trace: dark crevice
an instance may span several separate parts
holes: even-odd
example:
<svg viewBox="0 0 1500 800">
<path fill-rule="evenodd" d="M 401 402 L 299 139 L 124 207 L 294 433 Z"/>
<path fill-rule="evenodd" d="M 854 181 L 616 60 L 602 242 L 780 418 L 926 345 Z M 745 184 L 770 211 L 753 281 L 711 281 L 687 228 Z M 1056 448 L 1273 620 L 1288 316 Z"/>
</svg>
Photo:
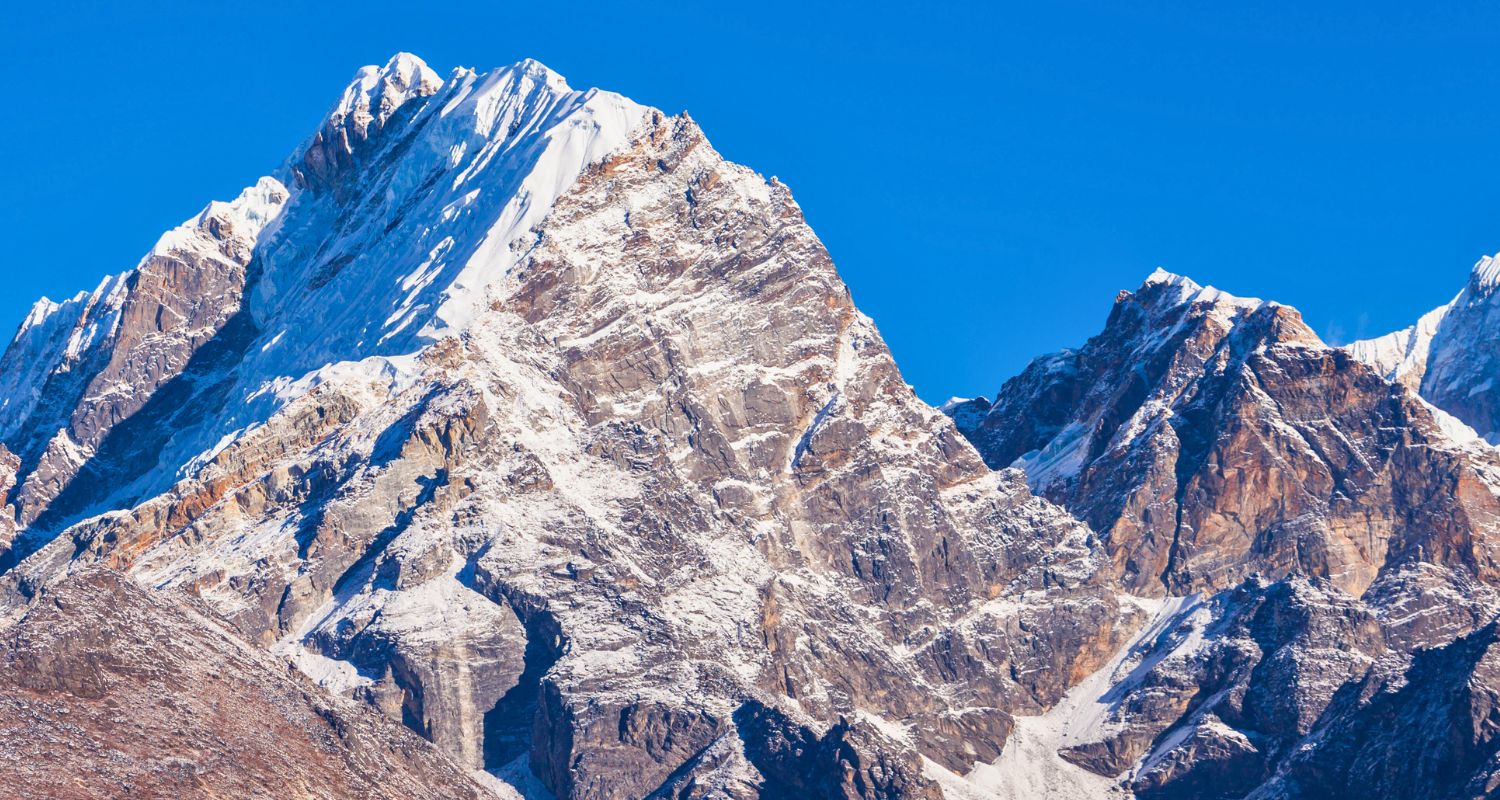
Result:
<svg viewBox="0 0 1500 800">
<path fill-rule="evenodd" d="M 494 589 L 518 616 L 526 632 L 526 644 L 523 656 L 523 670 L 515 685 L 502 696 L 484 716 L 483 725 L 484 766 L 488 770 L 500 769 L 531 750 L 533 739 L 533 731 L 543 678 L 563 654 L 565 647 L 561 628 L 554 616 L 543 607 L 543 601 L 500 586 Z"/>
</svg>

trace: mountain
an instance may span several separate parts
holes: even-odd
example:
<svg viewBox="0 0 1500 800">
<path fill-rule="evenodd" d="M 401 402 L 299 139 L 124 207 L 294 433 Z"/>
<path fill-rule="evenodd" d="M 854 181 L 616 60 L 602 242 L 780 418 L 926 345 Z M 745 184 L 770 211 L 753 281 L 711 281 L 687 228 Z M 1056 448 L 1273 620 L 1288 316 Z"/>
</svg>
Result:
<svg viewBox="0 0 1500 800">
<path fill-rule="evenodd" d="M 1158 270 L 1136 292 L 1120 292 L 1101 332 L 1079 348 L 1038 358 L 994 398 L 955 402 L 944 407 L 992 467 L 1020 466 L 1034 490 L 1071 511 L 1101 534 L 1114 577 L 1132 594 L 1166 597 L 1176 611 L 1133 642 L 1116 664 L 1086 681 L 1044 717 L 1063 761 L 1124 783 L 1140 798 L 1407 797 L 1486 796 L 1500 786 L 1500 751 L 1489 705 L 1500 689 L 1485 660 L 1493 638 L 1500 455 L 1468 428 L 1350 350 L 1325 346 L 1291 307 L 1231 295 Z M 1411 731 L 1423 731 L 1425 750 L 1410 750 Z"/>
<path fill-rule="evenodd" d="M 3 444 L 14 526 L 1 585 L 18 614 L 94 564 L 120 571 L 154 591 L 188 593 L 248 642 L 294 665 L 330 694 L 364 702 L 424 736 L 461 767 L 502 777 L 518 792 L 574 798 L 705 797 L 939 797 L 939 783 L 998 757 L 1018 714 L 1041 712 L 1133 635 L 1150 610 L 1113 590 L 1091 531 L 1026 488 L 1018 473 L 990 471 L 944 416 L 912 395 L 870 319 L 861 315 L 786 187 L 721 159 L 688 115 L 670 116 L 603 91 L 577 91 L 537 62 L 440 78 L 412 55 L 360 71 L 310 139 L 274 174 L 168 233 L 137 267 L 66 303 L 40 302 L 5 354 Z"/>
<path fill-rule="evenodd" d="M 862 315 L 786 185 L 723 160 L 695 123 L 599 90 L 578 91 L 536 61 L 441 76 L 410 54 L 359 71 L 306 141 L 274 172 L 167 233 L 136 266 L 64 302 L 39 301 L 0 360 L 0 650 L 12 665 L 0 701 L 9 729 L 0 757 L 24 768 L 19 790 L 37 796 L 475 796 L 569 798 L 1451 797 L 1492 795 L 1500 784 L 1494 651 L 1500 458 L 1463 410 L 1417 392 L 1440 367 L 1461 383 L 1484 369 L 1485 342 L 1475 321 L 1467 347 L 1438 346 L 1457 306 L 1433 322 L 1421 381 L 1319 341 L 1291 307 L 1228 295 L 1161 271 L 1117 299 L 1102 332 L 1078 349 L 1041 357 L 990 399 L 925 406 L 906 384 L 872 320 Z"/>
<path fill-rule="evenodd" d="M 1500 442 L 1500 409 L 1493 390 L 1500 363 L 1500 302 L 1496 297 L 1500 281 L 1500 264 L 1487 255 L 1475 264 L 1467 284 L 1451 302 L 1423 315 L 1414 326 L 1373 339 L 1351 343 L 1347 349 L 1356 357 L 1372 365 L 1389 379 L 1409 386 L 1434 405 L 1462 420 L 1492 443 Z"/>
<path fill-rule="evenodd" d="M 1159 271 L 1135 293 L 1121 293 L 1102 332 L 1079 349 L 1040 358 L 1005 386 L 982 419 L 965 421 L 963 429 L 992 466 L 1022 465 L 1036 491 L 1064 505 L 1105 536 L 1122 583 L 1144 594 L 1178 594 L 1226 588 L 1251 573 L 1324 576 L 1359 595 L 1389 566 L 1414 559 L 1473 570 L 1487 580 L 1496 574 L 1489 552 L 1498 460 L 1471 432 L 1343 350 L 1324 345 L 1289 306 L 1232 296 Z"/>
</svg>

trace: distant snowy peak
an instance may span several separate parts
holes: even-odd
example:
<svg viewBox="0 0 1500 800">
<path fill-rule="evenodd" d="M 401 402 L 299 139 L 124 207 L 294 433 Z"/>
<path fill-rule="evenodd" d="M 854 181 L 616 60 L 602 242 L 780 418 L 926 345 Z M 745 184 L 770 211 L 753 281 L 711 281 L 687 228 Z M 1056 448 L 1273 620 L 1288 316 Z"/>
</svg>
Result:
<svg viewBox="0 0 1500 800">
<path fill-rule="evenodd" d="M 1387 379 L 1417 391 L 1426 369 L 1433 338 L 1451 307 L 1451 303 L 1427 312 L 1413 326 L 1375 338 L 1353 342 L 1343 347 L 1354 357 L 1373 366 Z"/>
<path fill-rule="evenodd" d="M 1426 313 L 1412 326 L 1377 337 L 1350 343 L 1344 348 L 1357 358 L 1373 365 L 1389 378 L 1415 389 L 1420 385 L 1427 369 L 1427 361 L 1434 339 L 1445 326 L 1445 320 L 1455 308 L 1471 307 L 1488 303 L 1500 282 L 1500 264 L 1493 256 L 1483 256 L 1473 267 L 1466 285 L 1453 300 Z"/>
<path fill-rule="evenodd" d="M 1473 266 L 1466 285 L 1451 302 L 1426 313 L 1411 327 L 1375 338 L 1352 343 L 1344 348 L 1355 357 L 1370 364 L 1388 378 L 1417 392 L 1429 403 L 1458 418 L 1493 442 L 1500 438 L 1500 402 L 1496 402 L 1493 389 L 1500 376 L 1500 306 L 1496 290 L 1500 285 L 1500 261 L 1486 255 Z"/>
<path fill-rule="evenodd" d="M 1484 257 L 1475 264 L 1465 287 L 1449 306 L 1433 334 L 1426 366 L 1420 385 L 1420 392 L 1425 399 L 1462 420 L 1492 442 L 1500 440 L 1500 395 L 1493 390 L 1500 377 L 1500 295 L 1495 291 L 1500 282 L 1500 266 L 1493 257 Z"/>
</svg>

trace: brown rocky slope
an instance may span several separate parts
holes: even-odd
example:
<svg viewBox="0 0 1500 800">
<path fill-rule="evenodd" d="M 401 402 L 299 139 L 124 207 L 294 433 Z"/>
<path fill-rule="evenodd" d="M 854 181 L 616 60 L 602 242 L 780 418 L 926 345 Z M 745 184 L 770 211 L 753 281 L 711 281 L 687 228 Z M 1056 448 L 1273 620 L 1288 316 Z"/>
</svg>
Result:
<svg viewBox="0 0 1500 800">
<path fill-rule="evenodd" d="M 481 798 L 489 795 L 470 775 L 415 734 L 352 701 L 332 698 L 281 660 L 242 642 L 189 596 L 174 599 L 139 586 L 119 573 L 95 566 L 51 585 L 0 638 L 4 688 L 0 692 L 0 729 L 5 732 L 4 796 L 22 798 L 285 798 Z"/>
</svg>

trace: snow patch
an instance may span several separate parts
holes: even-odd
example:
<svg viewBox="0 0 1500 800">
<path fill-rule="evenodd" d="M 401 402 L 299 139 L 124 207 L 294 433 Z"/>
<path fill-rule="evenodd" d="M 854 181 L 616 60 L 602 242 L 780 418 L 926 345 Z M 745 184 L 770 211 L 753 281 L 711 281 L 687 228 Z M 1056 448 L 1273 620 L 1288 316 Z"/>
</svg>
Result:
<svg viewBox="0 0 1500 800">
<path fill-rule="evenodd" d="M 1015 728 L 996 763 L 978 765 L 964 777 L 957 775 L 928 760 L 925 774 L 940 784 L 948 800 L 1030 800 L 1043 797 L 1058 800 L 1112 800 L 1132 797 L 1119 780 L 1100 776 L 1063 759 L 1057 752 L 1070 746 L 1104 740 L 1113 731 L 1107 716 L 1111 706 L 1104 698 L 1116 684 L 1130 681 L 1161 657 L 1138 662 L 1141 644 L 1155 641 L 1199 607 L 1197 596 L 1162 599 L 1122 597 L 1125 602 L 1153 613 L 1146 625 L 1110 658 L 1110 662 L 1072 688 L 1053 708 L 1043 715 L 1015 717 Z M 1198 646 L 1191 635 L 1173 653 Z"/>
</svg>

